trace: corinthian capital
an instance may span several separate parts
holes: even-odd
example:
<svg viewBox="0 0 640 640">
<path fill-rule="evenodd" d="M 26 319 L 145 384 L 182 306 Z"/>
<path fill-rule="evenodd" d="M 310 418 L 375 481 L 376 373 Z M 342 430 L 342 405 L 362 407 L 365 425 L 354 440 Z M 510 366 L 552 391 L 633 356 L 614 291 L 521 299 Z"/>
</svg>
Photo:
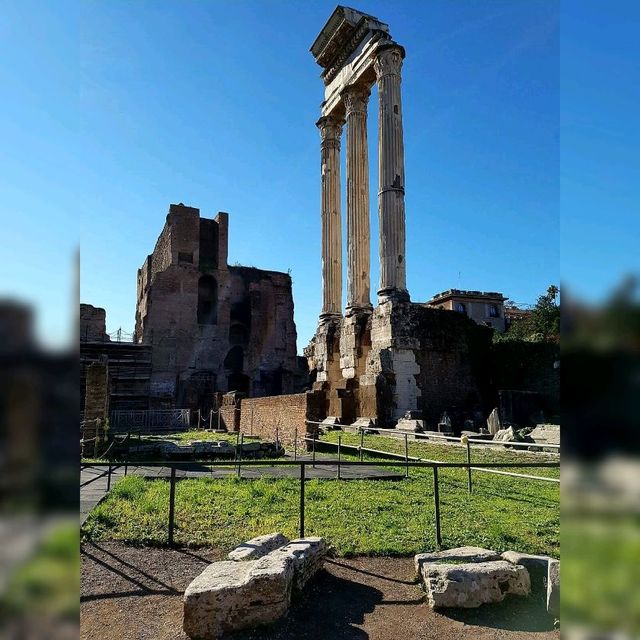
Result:
<svg viewBox="0 0 640 640">
<path fill-rule="evenodd" d="M 321 138 L 323 142 L 330 141 L 339 141 L 341 134 L 344 121 L 341 119 L 334 116 L 322 116 L 316 124 L 320 131 Z"/>
<path fill-rule="evenodd" d="M 374 65 L 374 69 L 378 79 L 387 75 L 399 75 L 401 70 L 404 56 L 404 49 L 398 45 L 381 48 L 377 50 Z"/>
<path fill-rule="evenodd" d="M 370 94 L 370 90 L 364 87 L 358 86 L 349 86 L 343 90 L 341 96 L 344 102 L 347 118 L 351 113 L 366 112 Z"/>
</svg>

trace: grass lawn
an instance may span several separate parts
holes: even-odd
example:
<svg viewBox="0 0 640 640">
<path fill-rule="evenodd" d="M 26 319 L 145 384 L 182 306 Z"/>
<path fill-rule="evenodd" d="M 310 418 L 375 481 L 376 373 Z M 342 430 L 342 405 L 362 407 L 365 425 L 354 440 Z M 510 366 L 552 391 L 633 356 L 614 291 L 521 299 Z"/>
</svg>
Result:
<svg viewBox="0 0 640 640">
<path fill-rule="evenodd" d="M 408 555 L 435 548 L 432 470 L 412 469 L 410 479 L 398 481 L 362 480 L 309 480 L 306 485 L 306 535 L 323 535 L 340 555 Z M 508 549 L 559 556 L 559 488 L 557 484 L 485 474 L 474 473 L 474 493 L 467 493 L 466 470 L 444 469 L 439 473 L 443 546 L 478 545 L 501 551 Z M 181 480 L 176 488 L 175 539 L 178 544 L 230 548 L 254 536 L 278 530 L 294 538 L 298 530 L 299 481 L 287 478 L 250 480 L 201 478 Z M 83 536 L 96 540 L 116 539 L 136 544 L 166 544 L 169 484 L 165 481 L 128 477 L 118 483 L 107 498 L 92 511 L 83 528 Z M 410 454 L 440 460 L 465 460 L 466 450 L 444 445 L 415 444 Z M 364 446 L 389 450 L 396 446 L 404 450 L 404 441 L 368 436 Z M 493 451 L 474 453 L 474 461 L 489 456 L 490 460 L 523 459 L 522 454 Z M 535 474 L 552 473 L 557 470 L 534 470 Z M 538 455 L 523 458 L 541 460 Z M 345 461 L 354 457 L 342 456 Z"/>
</svg>

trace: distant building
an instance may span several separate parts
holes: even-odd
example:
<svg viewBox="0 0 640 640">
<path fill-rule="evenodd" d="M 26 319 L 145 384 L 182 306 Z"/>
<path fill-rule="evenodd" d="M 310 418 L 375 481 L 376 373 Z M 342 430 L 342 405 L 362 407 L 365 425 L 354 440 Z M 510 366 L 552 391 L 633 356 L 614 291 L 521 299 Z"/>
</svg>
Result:
<svg viewBox="0 0 640 640">
<path fill-rule="evenodd" d="M 486 292 L 451 289 L 434 296 L 431 300 L 427 302 L 427 306 L 454 311 L 464 314 L 479 324 L 491 327 L 500 332 L 504 332 L 506 327 L 504 302 L 506 298 L 499 292 Z"/>
</svg>

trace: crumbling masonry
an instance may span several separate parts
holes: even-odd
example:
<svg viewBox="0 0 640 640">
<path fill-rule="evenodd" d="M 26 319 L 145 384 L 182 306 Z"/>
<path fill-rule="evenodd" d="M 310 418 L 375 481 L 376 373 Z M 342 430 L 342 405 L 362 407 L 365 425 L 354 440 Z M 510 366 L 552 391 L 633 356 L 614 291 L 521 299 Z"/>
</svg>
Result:
<svg viewBox="0 0 640 640">
<path fill-rule="evenodd" d="M 149 408 L 187 407 L 208 410 L 212 406 L 215 392 L 239 391 L 252 396 L 270 396 L 294 391 L 299 384 L 291 277 L 285 273 L 227 264 L 228 236 L 228 214 L 221 212 L 213 219 L 201 218 L 199 210 L 182 204 L 172 204 L 153 252 L 138 271 L 135 342 L 152 345 L 152 367 L 149 394 Z"/>
</svg>

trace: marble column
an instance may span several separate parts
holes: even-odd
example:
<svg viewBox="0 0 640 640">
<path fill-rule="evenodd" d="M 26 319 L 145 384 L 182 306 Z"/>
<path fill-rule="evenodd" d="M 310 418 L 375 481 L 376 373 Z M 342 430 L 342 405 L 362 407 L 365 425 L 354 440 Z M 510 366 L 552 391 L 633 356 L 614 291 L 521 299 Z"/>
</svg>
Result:
<svg viewBox="0 0 640 640">
<path fill-rule="evenodd" d="M 347 140 L 347 155 L 346 159 L 347 177 L 347 260 L 348 267 L 347 286 L 347 314 L 354 311 L 372 308 L 370 297 L 370 230 L 369 207 L 369 173 L 367 131 L 367 108 L 370 91 L 367 87 L 352 86 L 345 89 L 342 94 L 346 112 Z"/>
<path fill-rule="evenodd" d="M 388 299 L 407 299 L 405 250 L 404 157 L 401 97 L 401 69 L 404 56 L 404 48 L 395 44 L 380 47 L 376 52 L 374 67 L 377 77 L 379 97 L 379 193 L 378 197 L 380 238 L 380 287 L 378 293 L 380 303 Z"/>
<path fill-rule="evenodd" d="M 322 244 L 322 288 L 323 296 L 321 321 L 342 316 L 342 253 L 341 220 L 340 163 L 340 140 L 343 122 L 341 119 L 330 116 L 324 116 L 316 123 L 320 131 L 321 139 L 321 222 Z"/>
</svg>

